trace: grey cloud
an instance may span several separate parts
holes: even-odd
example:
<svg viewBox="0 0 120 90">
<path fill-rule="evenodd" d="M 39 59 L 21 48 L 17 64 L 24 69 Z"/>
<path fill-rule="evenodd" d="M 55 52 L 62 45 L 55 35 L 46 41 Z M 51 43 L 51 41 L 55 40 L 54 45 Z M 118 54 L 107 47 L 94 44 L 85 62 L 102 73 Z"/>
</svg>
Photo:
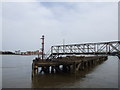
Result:
<svg viewBox="0 0 120 90">
<path fill-rule="evenodd" d="M 3 6 L 3 34 L 3 49 L 6 50 L 18 50 L 16 49 L 25 50 L 35 50 L 40 48 L 41 46 L 41 42 L 40 38 L 44 33 L 45 37 L 45 42 L 46 52 L 50 47 L 50 46 L 58 44 L 62 44 L 62 40 L 65 39 L 65 43 L 67 44 L 74 43 L 93 42 L 106 41 L 117 40 L 118 31 L 117 26 L 118 28 L 117 21 L 117 3 L 89 3 L 76 3 L 74 4 L 70 3 L 73 8 L 72 9 L 61 5 L 55 5 L 55 7 L 53 3 L 53 7 L 49 7 L 40 3 L 36 2 L 37 3 L 4 3 Z"/>
</svg>

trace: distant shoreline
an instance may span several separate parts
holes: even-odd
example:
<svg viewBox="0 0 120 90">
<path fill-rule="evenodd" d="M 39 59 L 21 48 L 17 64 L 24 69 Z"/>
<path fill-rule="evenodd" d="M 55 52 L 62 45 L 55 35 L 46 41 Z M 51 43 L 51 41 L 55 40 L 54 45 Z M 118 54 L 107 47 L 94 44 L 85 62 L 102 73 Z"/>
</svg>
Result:
<svg viewBox="0 0 120 90">
<path fill-rule="evenodd" d="M 15 54 L 0 54 L 1 55 L 16 55 L 27 56 L 33 56 L 31 55 L 27 55 Z"/>
</svg>

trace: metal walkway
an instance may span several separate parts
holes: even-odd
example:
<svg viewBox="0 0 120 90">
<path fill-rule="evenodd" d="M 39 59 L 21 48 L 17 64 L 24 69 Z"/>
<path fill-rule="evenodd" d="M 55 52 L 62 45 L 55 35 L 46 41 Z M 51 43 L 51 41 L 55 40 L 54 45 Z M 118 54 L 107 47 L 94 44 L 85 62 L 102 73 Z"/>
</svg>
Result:
<svg viewBox="0 0 120 90">
<path fill-rule="evenodd" d="M 48 59 L 60 57 L 58 56 L 63 55 L 109 55 L 118 56 L 120 59 L 120 41 L 115 41 L 111 42 L 107 42 L 93 43 L 78 44 L 65 45 L 61 45 L 53 46 L 51 48 L 51 53 L 48 58 Z"/>
</svg>

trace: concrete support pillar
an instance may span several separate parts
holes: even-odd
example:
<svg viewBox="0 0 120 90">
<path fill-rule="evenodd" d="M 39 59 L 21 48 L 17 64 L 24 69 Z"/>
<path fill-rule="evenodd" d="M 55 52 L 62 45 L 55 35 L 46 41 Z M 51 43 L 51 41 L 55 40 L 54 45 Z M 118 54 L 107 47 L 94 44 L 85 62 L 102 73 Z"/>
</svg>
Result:
<svg viewBox="0 0 120 90">
<path fill-rule="evenodd" d="M 40 73 L 44 72 L 44 68 L 45 67 L 41 66 L 41 70 Z"/>
<path fill-rule="evenodd" d="M 49 73 L 49 66 L 46 66 L 44 71 L 45 73 Z"/>
<path fill-rule="evenodd" d="M 36 74 L 38 74 L 38 66 L 36 64 L 34 69 Z"/>
<path fill-rule="evenodd" d="M 92 66 L 91 65 L 91 62 L 90 64 L 91 61 L 88 61 L 88 67 Z"/>
<path fill-rule="evenodd" d="M 73 65 L 70 65 L 70 72 L 73 73 Z"/>
<path fill-rule="evenodd" d="M 88 68 L 88 60 L 86 63 L 86 68 Z"/>
<path fill-rule="evenodd" d="M 86 68 L 86 62 L 84 62 L 84 68 Z"/>
<path fill-rule="evenodd" d="M 54 66 L 51 66 L 51 73 L 54 73 Z"/>
<path fill-rule="evenodd" d="M 59 65 L 58 65 L 54 67 L 56 68 L 55 69 L 56 73 L 62 72 L 61 71 L 59 67 Z"/>
<path fill-rule="evenodd" d="M 81 62 L 80 70 L 83 71 L 84 69 L 84 62 Z"/>
<path fill-rule="evenodd" d="M 67 71 L 70 72 L 70 65 L 67 66 Z"/>
<path fill-rule="evenodd" d="M 92 66 L 94 63 L 92 59 L 91 64 Z"/>
<path fill-rule="evenodd" d="M 73 73 L 76 73 L 76 63 L 74 61 L 73 66 Z"/>
<path fill-rule="evenodd" d="M 63 72 L 67 72 L 67 66 L 65 65 L 63 65 Z"/>
<path fill-rule="evenodd" d="M 76 69 L 77 71 L 80 70 L 81 63 L 79 63 L 78 65 L 77 63 L 77 68 Z"/>
</svg>

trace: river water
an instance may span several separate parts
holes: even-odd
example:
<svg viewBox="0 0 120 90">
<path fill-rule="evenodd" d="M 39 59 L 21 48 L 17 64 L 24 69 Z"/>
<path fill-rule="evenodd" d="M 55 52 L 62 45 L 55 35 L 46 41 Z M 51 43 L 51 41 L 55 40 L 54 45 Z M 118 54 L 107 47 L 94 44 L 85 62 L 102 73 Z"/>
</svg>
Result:
<svg viewBox="0 0 120 90">
<path fill-rule="evenodd" d="M 2 88 L 118 88 L 118 59 L 117 57 L 113 57 L 111 56 L 107 58 L 109 59 L 100 64 L 89 69 L 87 69 L 83 72 L 78 72 L 75 74 L 66 73 L 58 74 L 52 74 L 34 75 L 36 76 L 32 77 L 32 68 L 31 66 L 33 58 L 35 58 L 35 56 L 28 56 L 10 55 L 3 55 L 2 58 L 2 67 L 1 66 L 0 69 L 2 68 L 2 84 Z"/>
</svg>

